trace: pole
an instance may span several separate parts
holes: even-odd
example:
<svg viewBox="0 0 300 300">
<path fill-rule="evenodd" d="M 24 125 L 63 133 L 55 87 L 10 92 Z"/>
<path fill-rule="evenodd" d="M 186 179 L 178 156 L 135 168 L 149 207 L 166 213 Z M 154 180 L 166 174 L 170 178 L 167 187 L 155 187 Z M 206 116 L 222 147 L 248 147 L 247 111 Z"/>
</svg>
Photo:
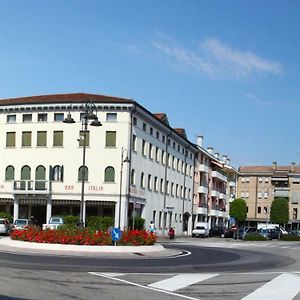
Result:
<svg viewBox="0 0 300 300">
<path fill-rule="evenodd" d="M 80 228 L 84 228 L 85 224 L 85 220 L 83 219 L 84 201 L 85 175 L 85 168 L 86 150 L 86 141 L 87 123 L 87 103 L 85 104 L 84 117 L 84 121 L 83 140 L 83 153 L 82 172 L 82 179 L 81 194 L 80 213 Z"/>
<path fill-rule="evenodd" d="M 118 227 L 120 230 L 121 223 L 120 225 L 121 221 L 121 205 L 122 189 L 122 181 L 123 165 L 123 147 L 121 150 L 121 161 L 120 178 L 120 182 L 119 199 L 119 206 L 118 223 Z"/>
</svg>

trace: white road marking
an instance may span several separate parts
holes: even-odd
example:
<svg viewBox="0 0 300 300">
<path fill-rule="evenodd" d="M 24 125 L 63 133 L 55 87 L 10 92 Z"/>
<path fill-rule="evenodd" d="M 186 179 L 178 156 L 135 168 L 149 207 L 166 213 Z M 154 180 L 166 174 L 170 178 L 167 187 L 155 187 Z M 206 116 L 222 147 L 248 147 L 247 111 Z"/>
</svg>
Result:
<svg viewBox="0 0 300 300">
<path fill-rule="evenodd" d="M 257 300 L 262 299 L 266 300 L 270 299 L 275 300 L 291 300 L 297 295 L 300 290 L 300 276 L 296 274 L 285 273 L 270 281 L 250 294 L 243 298 L 242 300 Z"/>
<path fill-rule="evenodd" d="M 219 275 L 220 274 L 203 274 L 199 273 L 199 274 L 192 273 L 190 273 L 185 274 L 179 274 L 173 277 L 160 281 L 153 283 L 147 286 L 167 291 L 175 291 L 193 284 L 199 282 L 206 280 Z"/>
<path fill-rule="evenodd" d="M 102 273 L 92 272 L 88 272 L 89 274 L 97 276 L 114 280 L 120 282 L 125 283 L 129 285 L 132 285 L 137 287 L 146 289 L 163 293 L 170 295 L 179 297 L 184 299 L 193 300 L 199 300 L 199 298 L 196 298 L 179 294 L 168 291 L 166 291 L 158 289 L 148 286 L 144 286 L 140 284 L 135 283 L 125 280 L 119 278 L 111 277 L 104 274 L 109 274 L 107 273 Z"/>
</svg>

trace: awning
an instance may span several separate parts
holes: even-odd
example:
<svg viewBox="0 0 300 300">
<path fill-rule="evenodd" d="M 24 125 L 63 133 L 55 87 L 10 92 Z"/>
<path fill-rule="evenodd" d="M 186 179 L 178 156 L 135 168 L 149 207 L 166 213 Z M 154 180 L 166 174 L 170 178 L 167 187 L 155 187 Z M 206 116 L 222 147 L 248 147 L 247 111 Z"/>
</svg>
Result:
<svg viewBox="0 0 300 300">
<path fill-rule="evenodd" d="M 211 162 L 215 165 L 221 168 L 223 168 L 223 164 L 220 163 L 212 160 Z"/>
</svg>

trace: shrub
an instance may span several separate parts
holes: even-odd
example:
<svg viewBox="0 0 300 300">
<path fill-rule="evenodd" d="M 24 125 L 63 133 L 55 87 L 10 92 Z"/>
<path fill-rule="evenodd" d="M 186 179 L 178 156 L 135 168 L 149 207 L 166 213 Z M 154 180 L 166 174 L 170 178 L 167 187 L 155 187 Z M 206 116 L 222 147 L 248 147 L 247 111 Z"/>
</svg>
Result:
<svg viewBox="0 0 300 300">
<path fill-rule="evenodd" d="M 135 217 L 134 220 L 134 229 L 141 230 L 143 230 L 144 229 L 145 219 L 144 219 L 140 217 Z M 133 227 L 133 218 L 130 218 L 129 221 L 129 228 L 132 229 Z"/>
<path fill-rule="evenodd" d="M 290 235 L 281 235 L 280 240 L 285 241 L 300 241 L 300 236 Z"/>
<path fill-rule="evenodd" d="M 106 216 L 104 217 L 95 216 L 91 216 L 87 218 L 86 226 L 92 230 L 99 230 L 106 231 L 109 227 L 113 227 L 114 225 L 114 219 L 111 217 Z"/>
<path fill-rule="evenodd" d="M 11 224 L 13 221 L 13 216 L 9 213 L 4 212 L 0 212 L 0 218 L 7 218 Z"/>
<path fill-rule="evenodd" d="M 253 233 L 245 235 L 244 240 L 247 241 L 266 241 L 267 239 L 259 234 L 257 233 Z"/>
<path fill-rule="evenodd" d="M 80 220 L 79 216 L 68 215 L 63 217 L 64 223 L 65 225 L 72 226 L 76 226 L 78 225 Z"/>
</svg>

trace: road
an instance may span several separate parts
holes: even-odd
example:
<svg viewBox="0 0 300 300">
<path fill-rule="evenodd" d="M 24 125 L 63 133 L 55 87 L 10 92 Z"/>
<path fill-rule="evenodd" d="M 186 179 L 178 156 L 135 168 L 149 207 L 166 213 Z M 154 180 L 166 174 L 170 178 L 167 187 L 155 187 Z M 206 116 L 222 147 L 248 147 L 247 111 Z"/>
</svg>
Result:
<svg viewBox="0 0 300 300">
<path fill-rule="evenodd" d="M 298 294 L 300 290 L 300 256 L 299 251 L 300 247 L 298 243 L 289 244 L 281 242 L 248 243 L 220 240 L 200 240 L 188 239 L 178 239 L 173 243 L 169 243 L 165 246 L 184 250 L 184 256 L 179 257 L 149 258 L 138 255 L 130 259 L 108 257 L 93 258 L 54 256 L 38 256 L 18 255 L 4 252 L 0 253 L 0 271 L 2 275 L 0 283 L 0 299 L 123 299 L 141 299 L 145 300 L 158 299 L 265 299 L 269 296 L 273 299 L 300 299 Z M 192 255 L 186 255 L 187 251 Z"/>
</svg>

